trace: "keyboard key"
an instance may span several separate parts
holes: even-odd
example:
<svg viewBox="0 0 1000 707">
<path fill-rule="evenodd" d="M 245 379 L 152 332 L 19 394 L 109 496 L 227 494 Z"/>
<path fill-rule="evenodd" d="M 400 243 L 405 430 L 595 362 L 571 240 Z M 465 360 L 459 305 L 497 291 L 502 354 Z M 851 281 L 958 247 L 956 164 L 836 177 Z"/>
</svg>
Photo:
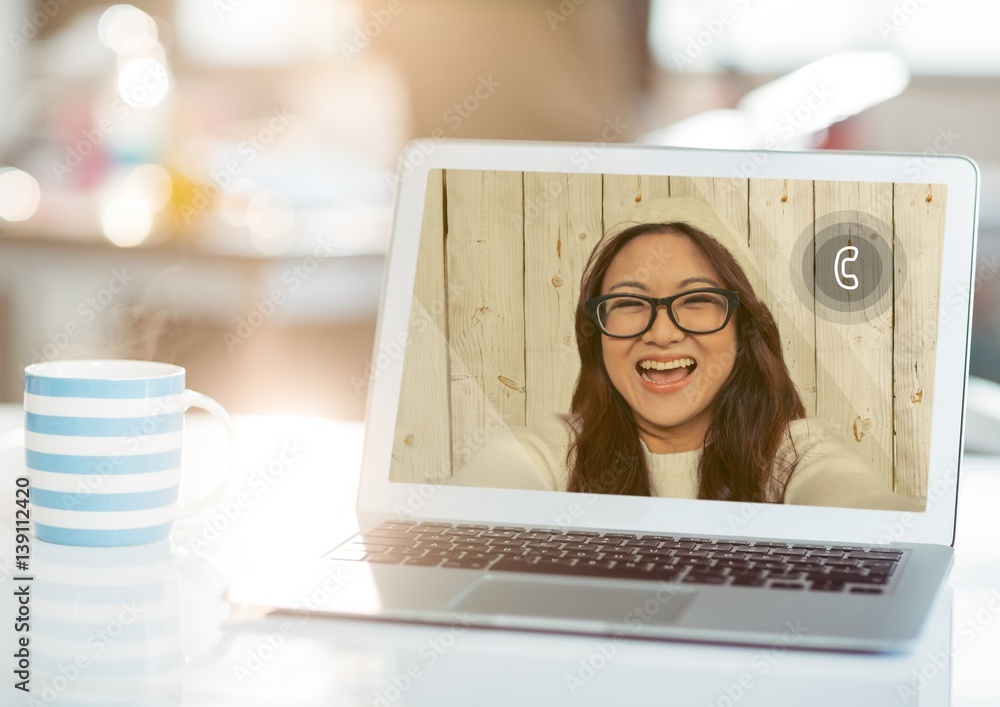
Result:
<svg viewBox="0 0 1000 707">
<path fill-rule="evenodd" d="M 876 574 L 878 575 L 865 575 L 848 580 L 857 583 L 871 585 L 882 585 L 887 584 L 889 579 L 888 575 Z"/>
<path fill-rule="evenodd" d="M 769 588 L 779 589 L 783 589 L 802 590 L 806 588 L 803 584 L 794 582 L 778 581 L 772 581 Z"/>
<path fill-rule="evenodd" d="M 382 537 L 376 536 L 370 537 L 366 535 L 363 538 L 364 545 L 369 545 L 396 546 L 400 547 L 407 546 L 414 542 L 412 539 L 395 537 Z"/>
<path fill-rule="evenodd" d="M 525 560 L 520 562 L 503 559 L 490 566 L 490 571 L 503 571 L 526 572 L 557 574 L 571 574 L 572 562 L 546 559 L 535 562 Z"/>
<path fill-rule="evenodd" d="M 441 565 L 444 567 L 471 569 L 483 569 L 487 567 L 489 563 L 485 560 L 468 560 L 464 559 L 452 560 L 447 560 Z"/>
<path fill-rule="evenodd" d="M 443 534 L 447 536 L 478 536 L 482 531 L 474 529 L 464 528 L 454 528 L 444 531 Z"/>
<path fill-rule="evenodd" d="M 392 553 L 410 556 L 417 556 L 426 554 L 427 550 L 419 547 L 404 547 L 400 548 L 384 548 L 387 550 L 392 552 Z"/>
<path fill-rule="evenodd" d="M 522 547 L 510 545 L 505 545 L 503 546 L 498 546 L 494 548 L 493 552 L 497 554 L 508 555 L 524 555 L 529 552 Z"/>
<path fill-rule="evenodd" d="M 407 559 L 408 559 L 406 555 L 391 553 L 382 553 L 384 554 L 370 555 L 366 558 L 366 561 L 370 562 L 392 564 L 397 564 L 402 562 Z"/>
<path fill-rule="evenodd" d="M 654 564 L 649 562 L 638 562 L 618 561 L 615 567 L 616 572 L 626 571 L 627 572 L 642 572 L 646 574 L 654 567 Z"/>
<path fill-rule="evenodd" d="M 657 548 L 661 543 L 661 541 L 653 539 L 635 539 L 637 540 L 627 542 L 627 547 L 646 548 Z"/>
<path fill-rule="evenodd" d="M 873 551 L 871 552 L 854 552 L 848 553 L 846 559 L 863 560 L 878 560 L 896 562 L 900 559 L 900 555 L 894 553 L 878 552 Z"/>
<path fill-rule="evenodd" d="M 734 577 L 731 583 L 732 586 L 761 587 L 766 584 L 766 579 L 759 576 L 741 576 L 737 577 Z"/>
<path fill-rule="evenodd" d="M 845 585 L 843 582 L 835 581 L 813 581 L 810 589 L 817 591 L 822 591 L 837 592 L 842 591 Z"/>
<path fill-rule="evenodd" d="M 393 549 L 393 546 L 371 543 L 365 543 L 359 539 L 355 539 L 345 544 L 336 549 L 345 549 L 364 552 L 385 552 Z"/>
<path fill-rule="evenodd" d="M 724 575 L 711 573 L 689 572 L 682 581 L 682 583 L 707 584 L 714 585 L 721 585 L 727 583 L 728 577 Z"/>
<path fill-rule="evenodd" d="M 613 538 L 607 538 L 598 537 L 594 538 L 587 538 L 583 544 L 610 547 L 621 547 L 626 544 L 626 540 L 617 540 Z"/>
<path fill-rule="evenodd" d="M 801 561 L 797 562 L 791 562 L 787 564 L 795 571 L 823 571 L 825 566 L 819 563 L 811 562 L 804 562 Z"/>
<path fill-rule="evenodd" d="M 866 586 L 864 587 L 853 587 L 850 589 L 850 593 L 855 594 L 883 594 L 885 590 L 879 587 L 874 587 Z"/>
<path fill-rule="evenodd" d="M 614 576 L 613 570 L 617 565 L 616 561 L 592 559 L 579 559 L 573 566 L 573 570 L 581 574 L 596 576 Z"/>
<path fill-rule="evenodd" d="M 790 566 L 786 563 L 777 561 L 754 561 L 752 566 L 756 569 L 783 570 Z"/>
<path fill-rule="evenodd" d="M 496 557 L 496 555 L 489 555 L 484 553 L 474 552 L 468 552 L 463 555 L 461 559 L 468 560 L 480 560 L 489 561 Z"/>
<path fill-rule="evenodd" d="M 407 565 L 436 566 L 440 564 L 445 559 L 440 556 L 422 556 L 418 557 L 409 557 L 406 562 Z"/>
<path fill-rule="evenodd" d="M 399 538 L 412 539 L 416 538 L 416 534 L 407 530 L 400 530 L 384 529 L 380 527 L 363 534 L 363 537 L 369 538 L 380 537 Z"/>
<path fill-rule="evenodd" d="M 699 549 L 708 551 L 715 555 L 723 553 L 730 553 L 733 549 L 733 545 L 728 543 L 719 543 L 721 544 L 702 545 Z"/>
</svg>

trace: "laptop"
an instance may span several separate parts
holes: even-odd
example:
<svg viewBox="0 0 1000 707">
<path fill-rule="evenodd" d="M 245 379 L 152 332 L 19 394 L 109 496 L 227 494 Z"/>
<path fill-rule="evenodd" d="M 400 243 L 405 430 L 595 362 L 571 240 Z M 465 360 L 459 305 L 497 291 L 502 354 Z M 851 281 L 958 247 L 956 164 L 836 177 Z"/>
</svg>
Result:
<svg viewBox="0 0 1000 707">
<path fill-rule="evenodd" d="M 696 150 L 631 145 L 439 140 L 413 142 L 401 158 L 366 414 L 366 434 L 357 509 L 360 533 L 331 540 L 331 551 L 308 567 L 236 579 L 228 593 L 235 603 L 314 615 L 648 638 L 867 651 L 906 651 L 914 646 L 952 565 L 974 271 L 979 176 L 971 159 L 949 155 Z"/>
</svg>

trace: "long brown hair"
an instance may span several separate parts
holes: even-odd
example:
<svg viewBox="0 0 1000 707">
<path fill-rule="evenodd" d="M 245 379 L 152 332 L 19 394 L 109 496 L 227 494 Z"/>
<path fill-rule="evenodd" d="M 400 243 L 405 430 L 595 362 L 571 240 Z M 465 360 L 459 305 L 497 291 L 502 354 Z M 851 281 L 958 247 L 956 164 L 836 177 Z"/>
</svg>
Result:
<svg viewBox="0 0 1000 707">
<path fill-rule="evenodd" d="M 805 416 L 805 410 L 784 362 L 778 328 L 766 305 L 759 299 L 733 255 L 713 237 L 685 222 L 637 224 L 608 238 L 594 249 L 584 273 L 574 324 L 581 364 L 570 407 L 576 432 L 567 457 L 570 491 L 643 496 L 653 495 L 649 471 L 631 408 L 614 386 L 604 366 L 601 333 L 585 312 L 585 300 L 600 295 L 603 278 L 616 254 L 630 241 L 645 234 L 677 234 L 686 236 L 718 271 L 726 288 L 739 292 L 740 307 L 730 326 L 737 326 L 736 352 L 732 370 L 715 399 L 699 465 L 699 499 L 762 502 L 783 499 L 785 487 L 795 465 L 795 458 L 777 459 L 790 422 Z"/>
</svg>

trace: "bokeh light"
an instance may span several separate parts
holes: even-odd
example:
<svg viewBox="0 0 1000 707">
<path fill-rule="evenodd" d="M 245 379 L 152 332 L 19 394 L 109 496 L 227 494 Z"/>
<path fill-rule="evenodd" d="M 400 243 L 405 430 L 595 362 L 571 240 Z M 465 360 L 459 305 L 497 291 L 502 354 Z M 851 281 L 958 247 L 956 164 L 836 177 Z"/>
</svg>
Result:
<svg viewBox="0 0 1000 707">
<path fill-rule="evenodd" d="M 160 104 L 167 95 L 170 85 L 170 79 L 167 67 L 159 61 L 150 57 L 139 57 L 128 62 L 121 68 L 118 78 L 118 86 L 120 94 L 125 103 L 134 108 L 151 108 Z"/>
<path fill-rule="evenodd" d="M 98 34 L 101 42 L 116 53 L 138 54 L 145 53 L 151 47 L 158 43 L 158 33 L 155 21 L 145 12 L 129 4 L 118 4 L 110 7 L 103 13 L 98 23 Z"/>
<path fill-rule="evenodd" d="M 13 222 L 26 220 L 32 217 L 37 210 L 41 199 L 41 193 L 39 184 L 35 178 L 26 172 L 15 168 L 0 169 L 0 218 Z"/>
<path fill-rule="evenodd" d="M 135 199 L 133 194 L 127 188 L 115 193 L 105 205 L 101 217 L 102 230 L 107 239 L 117 246 L 126 247 L 132 247 L 141 244 L 149 236 L 153 224 L 152 215 L 147 205 L 140 199 Z"/>
</svg>

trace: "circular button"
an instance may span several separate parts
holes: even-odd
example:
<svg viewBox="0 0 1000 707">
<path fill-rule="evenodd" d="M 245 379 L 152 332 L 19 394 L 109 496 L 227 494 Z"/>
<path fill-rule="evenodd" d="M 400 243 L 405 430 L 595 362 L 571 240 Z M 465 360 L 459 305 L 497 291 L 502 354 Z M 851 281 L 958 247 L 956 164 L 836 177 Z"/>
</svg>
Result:
<svg viewBox="0 0 1000 707">
<path fill-rule="evenodd" d="M 875 319 L 891 311 L 894 292 L 898 292 L 905 275 L 905 256 L 900 245 L 893 242 L 892 229 L 878 218 L 860 211 L 841 211 L 825 215 L 814 221 L 797 239 L 790 265 L 797 294 L 804 303 L 814 307 L 817 314 L 827 319 L 842 322 L 846 319 Z"/>
</svg>

